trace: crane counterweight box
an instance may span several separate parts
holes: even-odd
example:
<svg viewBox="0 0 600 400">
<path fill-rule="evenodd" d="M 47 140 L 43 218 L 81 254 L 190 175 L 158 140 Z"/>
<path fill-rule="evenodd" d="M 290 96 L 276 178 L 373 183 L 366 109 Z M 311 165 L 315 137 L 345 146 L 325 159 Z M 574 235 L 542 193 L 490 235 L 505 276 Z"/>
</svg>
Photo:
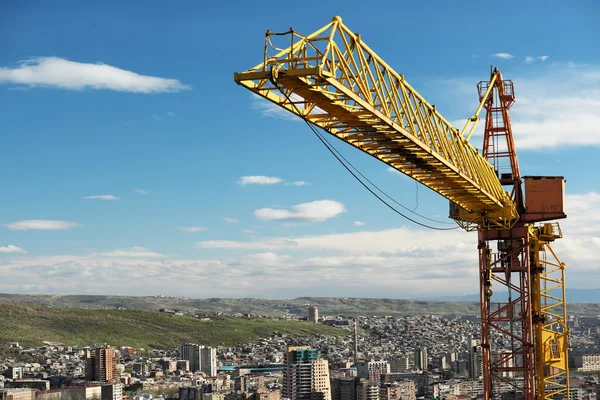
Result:
<svg viewBox="0 0 600 400">
<path fill-rule="evenodd" d="M 564 177 L 560 176 L 526 176 L 524 178 L 526 213 L 521 218 L 528 222 L 536 222 L 566 218 L 564 210 Z"/>
</svg>

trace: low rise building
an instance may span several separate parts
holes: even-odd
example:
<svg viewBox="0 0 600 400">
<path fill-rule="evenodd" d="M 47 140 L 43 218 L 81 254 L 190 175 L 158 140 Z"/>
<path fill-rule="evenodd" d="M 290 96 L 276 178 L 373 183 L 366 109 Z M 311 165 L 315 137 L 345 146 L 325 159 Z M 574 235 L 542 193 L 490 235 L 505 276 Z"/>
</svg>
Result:
<svg viewBox="0 0 600 400">
<path fill-rule="evenodd" d="M 177 370 L 185 372 L 190 371 L 190 365 L 189 360 L 178 360 L 176 364 L 176 366 Z"/>
<path fill-rule="evenodd" d="M 379 400 L 416 400 L 416 390 L 414 382 L 410 381 L 403 382 L 393 382 L 395 383 L 381 385 L 379 391 Z"/>
<path fill-rule="evenodd" d="M 133 372 L 137 374 L 139 376 L 144 377 L 148 376 L 148 366 L 146 362 L 138 362 L 134 363 L 132 368 Z"/>
<path fill-rule="evenodd" d="M 35 400 L 35 391 L 31 389 L 15 388 L 8 389 L 0 389 L 0 400 Z"/>
<path fill-rule="evenodd" d="M 40 391 L 36 392 L 36 400 L 62 400 L 62 392 L 59 390 L 48 390 L 46 391 Z"/>
<path fill-rule="evenodd" d="M 390 374 L 390 364 L 386 361 L 362 361 L 357 363 L 357 374 L 358 378 L 365 379 L 373 381 L 380 381 L 381 375 Z"/>
<path fill-rule="evenodd" d="M 11 382 L 7 382 L 5 386 L 9 388 L 26 388 L 44 391 L 50 389 L 50 381 L 46 380 L 34 379 L 28 380 L 30 379 L 23 379 L 19 380 L 15 380 Z"/>
<path fill-rule="evenodd" d="M 62 393 L 62 400 L 98 400 L 102 398 L 102 387 L 99 385 L 95 386 L 83 386 L 69 387 L 60 389 Z"/>
<path fill-rule="evenodd" d="M 13 380 L 18 379 L 22 379 L 23 377 L 23 368 L 19 366 L 9 366 L 5 372 L 4 371 L 4 375 L 8 378 Z"/>
<path fill-rule="evenodd" d="M 574 367 L 579 371 L 584 372 L 600 371 L 600 355 L 582 355 L 578 356 L 575 356 L 575 363 Z"/>
</svg>

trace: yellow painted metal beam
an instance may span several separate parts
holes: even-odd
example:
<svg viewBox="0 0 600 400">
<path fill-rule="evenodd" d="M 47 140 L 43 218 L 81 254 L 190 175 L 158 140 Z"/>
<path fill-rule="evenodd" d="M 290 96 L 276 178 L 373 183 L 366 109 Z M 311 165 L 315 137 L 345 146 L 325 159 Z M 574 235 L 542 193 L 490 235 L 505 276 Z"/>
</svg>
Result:
<svg viewBox="0 0 600 400">
<path fill-rule="evenodd" d="M 464 137 L 466 132 L 467 133 L 465 140 L 469 141 L 480 119 L 479 115 L 489 96 L 492 92 L 494 87 L 495 82 L 498 77 L 498 72 L 493 73 L 487 89 L 480 101 L 480 104 L 472 117 L 468 119 L 460 134 Z M 468 128 L 468 134 L 467 130 Z"/>
<path fill-rule="evenodd" d="M 568 365 L 569 331 L 567 327 L 565 279 L 564 272 L 565 264 L 560 261 L 550 244 L 554 240 L 562 237 L 558 223 L 545 224 L 540 227 L 530 227 L 530 240 L 533 263 L 531 267 L 533 279 L 533 306 L 535 335 L 536 375 L 538 392 L 536 398 L 540 400 L 552 400 L 557 396 L 569 399 L 569 369 Z"/>
<path fill-rule="evenodd" d="M 269 46 L 265 45 L 264 62 L 250 69 L 234 75 L 234 81 L 255 93 L 325 130 L 332 135 L 369 154 L 432 189 L 464 209 L 456 219 L 466 223 L 484 226 L 510 227 L 519 217 L 510 195 L 504 191 L 492 166 L 442 115 L 406 82 L 403 75 L 397 73 L 363 42 L 359 36 L 348 29 L 337 16 L 330 23 L 307 37 L 290 31 L 290 46 L 270 57 L 267 53 Z"/>
</svg>

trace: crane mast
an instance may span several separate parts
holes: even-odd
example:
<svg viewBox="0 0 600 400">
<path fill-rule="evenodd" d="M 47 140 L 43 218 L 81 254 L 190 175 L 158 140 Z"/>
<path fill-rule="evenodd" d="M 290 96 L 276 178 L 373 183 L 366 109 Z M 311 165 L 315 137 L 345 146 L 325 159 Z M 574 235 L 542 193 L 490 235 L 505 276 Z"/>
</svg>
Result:
<svg viewBox="0 0 600 400">
<path fill-rule="evenodd" d="M 567 217 L 562 211 L 563 177 L 525 177 L 525 191 L 529 196 L 525 204 L 521 177 L 509 113 L 515 99 L 512 81 L 503 79 L 501 73 L 496 69 L 491 72 L 490 80 L 478 83 L 480 107 L 486 110 L 483 144 L 483 155 L 493 167 L 502 185 L 511 189 L 511 196 L 520 217 L 511 228 L 490 229 L 480 226 L 478 232 L 479 265 L 480 281 L 482 380 L 485 399 L 493 398 L 495 386 L 511 387 L 526 399 L 551 399 L 569 397 L 568 347 L 568 330 L 566 324 L 566 309 L 564 279 L 564 266 L 551 247 L 551 242 L 563 236 L 558 223 L 547 223 L 536 227 L 534 223 Z M 493 348 L 492 337 L 510 343 L 509 350 Z M 477 112 L 468 122 L 462 132 L 464 134 L 468 126 L 478 120 Z M 558 194 L 560 198 L 551 198 Z"/>
<path fill-rule="evenodd" d="M 262 64 L 234 75 L 235 82 L 432 189 L 450 201 L 450 217 L 463 229 L 478 232 L 481 318 L 481 350 L 484 399 L 501 398 L 500 392 L 514 393 L 515 398 L 528 400 L 568 398 L 569 389 L 567 353 L 569 345 L 564 284 L 564 265 L 550 246 L 553 241 L 562 237 L 558 223 L 545 222 L 567 217 L 563 211 L 564 181 L 562 177 L 521 177 L 508 111 L 515 101 L 513 83 L 503 79 L 498 69 L 491 71 L 490 80 L 478 84 L 480 105 L 461 132 L 454 127 L 395 71 L 364 43 L 359 35 L 349 30 L 338 16 L 330 23 L 306 37 L 292 30 L 280 33 L 266 32 Z M 486 111 L 482 154 L 469 143 L 482 110 Z M 270 40 L 275 35 L 289 37 L 289 48 L 277 49 Z"/>
</svg>

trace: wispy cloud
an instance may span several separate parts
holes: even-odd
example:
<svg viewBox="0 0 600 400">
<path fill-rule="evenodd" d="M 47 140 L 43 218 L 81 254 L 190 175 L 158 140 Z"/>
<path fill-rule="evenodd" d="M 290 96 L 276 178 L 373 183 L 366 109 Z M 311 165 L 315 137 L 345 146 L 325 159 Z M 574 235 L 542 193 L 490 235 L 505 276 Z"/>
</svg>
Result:
<svg viewBox="0 0 600 400">
<path fill-rule="evenodd" d="M 160 115 L 156 114 L 152 114 L 153 119 L 157 120 L 158 121 L 163 120 L 163 119 Z"/>
<path fill-rule="evenodd" d="M 241 186 L 252 185 L 271 185 L 278 184 L 284 182 L 282 178 L 270 176 L 258 175 L 256 176 L 242 176 L 238 182 Z M 298 180 L 300 181 L 285 182 L 286 185 L 295 186 L 307 186 L 311 184 L 309 182 Z"/>
<path fill-rule="evenodd" d="M 320 222 L 334 217 L 346 211 L 343 204 L 332 200 L 321 200 L 292 206 L 291 209 L 281 209 L 265 208 L 256 210 L 254 213 L 258 219 L 270 221 L 293 222 Z"/>
<path fill-rule="evenodd" d="M 364 222 L 360 221 L 354 221 L 353 224 L 355 226 L 359 226 L 359 227 L 364 225 Z"/>
<path fill-rule="evenodd" d="M 239 181 L 239 185 L 249 185 L 253 184 L 262 185 L 271 185 L 283 182 L 281 178 L 277 177 L 273 177 L 261 175 L 256 176 L 242 176 Z"/>
<path fill-rule="evenodd" d="M 190 89 L 190 86 L 186 85 L 175 79 L 170 79 L 140 74 L 102 63 L 85 63 L 73 61 L 57 57 L 39 57 L 34 59 L 23 61 L 16 68 L 0 67 L 0 83 L 8 83 L 32 86 L 51 87 L 70 90 L 80 90 L 87 89 L 110 90 L 125 92 L 148 93 L 176 92 Z"/>
<path fill-rule="evenodd" d="M 18 221 L 7 224 L 4 225 L 12 230 L 64 230 L 73 228 L 81 226 L 80 224 L 72 222 L 57 220 L 21 220 L 23 221 Z"/>
<path fill-rule="evenodd" d="M 591 145 L 600 146 L 600 113 L 600 65 L 552 65 L 548 63 L 537 68 L 534 75 L 515 74 L 509 77 L 514 83 L 517 102 L 511 109 L 511 120 L 517 148 L 521 150 L 526 149 L 538 150 L 544 148 L 555 148 L 559 146 L 584 146 Z M 456 101 L 456 93 L 464 93 L 465 103 L 464 110 L 475 109 L 476 103 L 472 99 L 473 82 L 477 82 L 481 77 L 473 77 L 466 79 L 446 81 L 448 101 Z M 462 128 L 469 114 L 465 113 L 463 117 L 452 121 L 452 125 Z M 484 124 L 480 121 L 475 135 L 482 136 Z M 577 134 L 565 134 L 565 132 L 577 132 Z M 547 84 L 553 82 L 552 86 Z"/>
<path fill-rule="evenodd" d="M 8 245 L 6 246 L 0 246 L 0 253 L 15 253 L 26 254 L 27 252 L 21 248 L 18 247 L 13 245 Z"/>
<path fill-rule="evenodd" d="M 368 255 L 410 255 L 415 258 L 436 251 L 442 255 L 445 250 L 454 246 L 456 251 L 460 248 L 467 249 L 471 246 L 469 239 L 477 240 L 471 234 L 462 231 L 442 232 L 427 232 L 417 229 L 399 228 L 379 231 L 365 231 L 346 233 L 295 237 L 266 237 L 255 240 L 243 241 L 221 240 L 210 240 L 198 242 L 196 246 L 202 248 L 240 249 L 263 251 L 275 251 L 288 250 L 301 251 L 315 250 L 333 252 L 349 256 L 361 254 Z M 476 260 L 476 252 L 468 256 Z"/>
<path fill-rule="evenodd" d="M 175 117 L 175 114 L 172 112 L 167 112 L 167 116 L 170 117 Z"/>
<path fill-rule="evenodd" d="M 245 229 L 241 232 L 248 234 L 250 234 L 254 233 L 253 230 L 249 229 Z"/>
<path fill-rule="evenodd" d="M 144 194 L 144 195 L 149 193 L 149 191 L 141 189 L 137 189 L 134 191 L 140 194 Z"/>
<path fill-rule="evenodd" d="M 512 54 L 506 53 L 494 53 L 496 54 L 492 54 L 491 57 L 499 58 L 504 59 L 512 59 L 514 56 Z"/>
<path fill-rule="evenodd" d="M 231 224 L 238 223 L 239 221 L 238 219 L 234 218 L 224 217 L 226 218 L 222 218 L 224 219 L 226 223 Z"/>
<path fill-rule="evenodd" d="M 85 196 L 81 198 L 88 199 L 92 199 L 110 201 L 119 200 L 119 197 L 117 197 L 113 195 L 108 194 L 106 195 L 99 195 Z"/>
<path fill-rule="evenodd" d="M 124 249 L 119 249 L 109 252 L 99 253 L 100 256 L 109 257 L 121 257 L 144 258 L 148 257 L 152 258 L 163 257 L 163 255 L 155 252 L 150 251 L 146 248 L 137 246 L 132 248 Z"/>
<path fill-rule="evenodd" d="M 524 60 L 524 63 L 529 64 L 531 64 L 537 61 L 545 62 L 549 57 L 550 56 L 544 55 L 543 56 L 539 56 L 535 57 L 531 56 L 526 56 Z"/>
<path fill-rule="evenodd" d="M 300 121 L 300 119 L 294 114 L 271 102 L 261 97 L 256 95 L 252 95 L 250 99 L 251 103 L 251 108 L 259 112 L 262 116 L 278 118 L 287 120 Z M 293 101 L 297 101 L 298 99 L 294 100 L 294 94 L 290 97 Z M 300 109 L 302 107 L 299 105 Z"/>
<path fill-rule="evenodd" d="M 198 226 L 192 226 L 188 227 L 179 227 L 178 229 L 185 232 L 199 232 L 207 230 L 207 228 Z"/>
</svg>

